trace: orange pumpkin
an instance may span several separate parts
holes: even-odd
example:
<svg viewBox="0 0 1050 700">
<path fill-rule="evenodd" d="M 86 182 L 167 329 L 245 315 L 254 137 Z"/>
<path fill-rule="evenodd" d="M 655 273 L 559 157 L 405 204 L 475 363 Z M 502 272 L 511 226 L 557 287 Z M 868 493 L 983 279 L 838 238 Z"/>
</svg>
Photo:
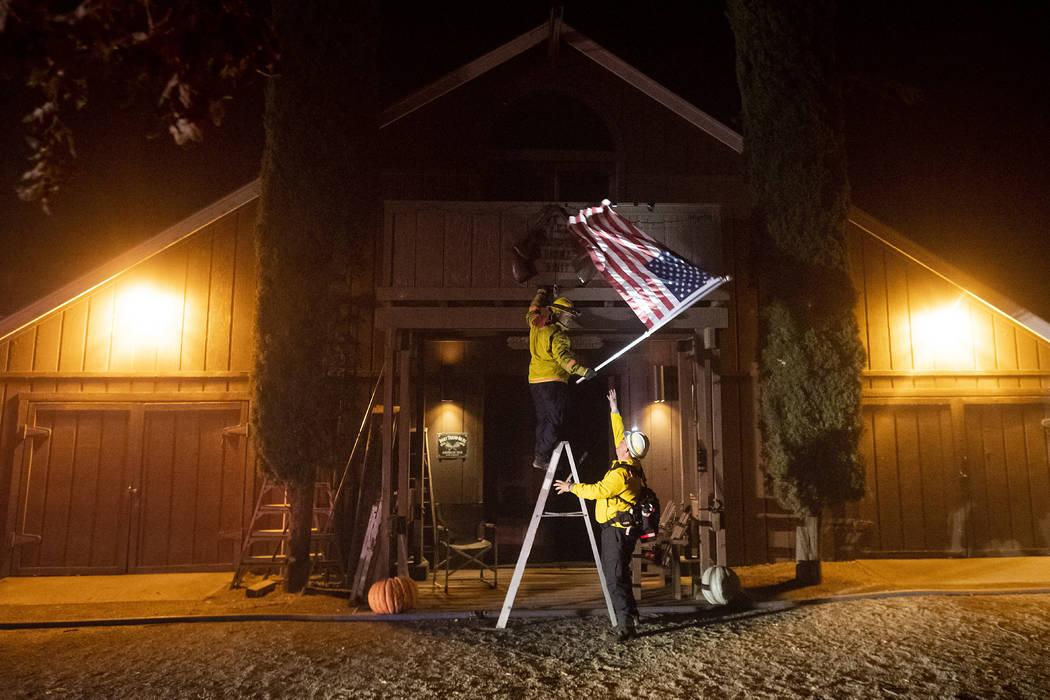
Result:
<svg viewBox="0 0 1050 700">
<path fill-rule="evenodd" d="M 368 593 L 368 603 L 373 612 L 381 614 L 395 614 L 411 610 L 415 605 L 417 594 L 417 587 L 415 581 L 407 577 L 396 577 L 378 581 L 371 586 Z"/>
</svg>

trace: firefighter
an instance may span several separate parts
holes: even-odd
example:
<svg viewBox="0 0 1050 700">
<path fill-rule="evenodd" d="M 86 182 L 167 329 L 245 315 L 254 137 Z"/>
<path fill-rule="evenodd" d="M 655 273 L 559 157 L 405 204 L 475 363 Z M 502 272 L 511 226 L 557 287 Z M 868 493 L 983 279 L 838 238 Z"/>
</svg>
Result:
<svg viewBox="0 0 1050 700">
<path fill-rule="evenodd" d="M 600 481 L 590 484 L 572 483 L 567 480 L 555 480 L 553 485 L 558 494 L 571 493 L 582 498 L 595 500 L 595 518 L 601 527 L 601 555 L 602 567 L 616 616 L 618 641 L 625 641 L 635 635 L 638 614 L 636 601 L 633 594 L 630 563 L 638 536 L 625 526 L 621 514 L 629 511 L 632 503 L 637 503 L 644 483 L 644 474 L 640 460 L 648 453 L 650 442 L 647 436 L 639 431 L 625 431 L 623 420 L 618 410 L 616 390 L 611 388 L 607 394 L 616 453 L 616 458 Z"/>
<path fill-rule="evenodd" d="M 561 437 L 567 402 L 569 376 L 576 376 L 589 379 L 595 375 L 595 371 L 580 364 L 572 352 L 567 327 L 579 314 L 570 299 L 560 296 L 550 303 L 551 290 L 540 287 L 533 299 L 525 317 L 530 331 L 529 344 L 531 358 L 528 373 L 531 395 L 535 405 L 536 417 L 535 445 L 533 467 L 546 470 L 553 451 Z"/>
</svg>

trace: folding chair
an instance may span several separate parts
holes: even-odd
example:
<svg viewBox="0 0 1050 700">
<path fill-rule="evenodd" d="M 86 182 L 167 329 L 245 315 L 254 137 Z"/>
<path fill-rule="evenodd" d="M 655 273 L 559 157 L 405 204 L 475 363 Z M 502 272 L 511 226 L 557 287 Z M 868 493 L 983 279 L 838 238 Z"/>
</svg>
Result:
<svg viewBox="0 0 1050 700">
<path fill-rule="evenodd" d="M 433 585 L 436 585 L 438 568 L 444 568 L 444 592 L 448 592 L 449 575 L 472 563 L 478 567 L 480 580 L 493 588 L 497 587 L 498 575 L 498 548 L 494 523 L 485 522 L 483 503 L 441 503 L 436 505 L 439 553 L 443 559 L 435 568 Z M 485 577 L 486 570 L 493 574 L 491 583 Z M 491 564 L 484 560 L 491 551 Z"/>
</svg>

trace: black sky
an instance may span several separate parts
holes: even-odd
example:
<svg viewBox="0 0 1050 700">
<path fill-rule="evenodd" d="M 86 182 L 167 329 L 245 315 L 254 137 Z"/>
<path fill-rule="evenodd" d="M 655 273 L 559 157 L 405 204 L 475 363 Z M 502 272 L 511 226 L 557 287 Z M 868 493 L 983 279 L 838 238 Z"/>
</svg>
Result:
<svg viewBox="0 0 1050 700">
<path fill-rule="evenodd" d="M 975 2 L 865 0 L 842 3 L 840 56 L 846 112 L 847 147 L 854 204 L 1049 320 L 1046 249 L 1050 231 L 1050 110 L 1049 69 L 1050 3 L 1025 1 Z M 17 116 L 31 105 L 21 89 L 0 84 L 4 123 L 0 133 L 0 299 L 0 314 L 9 313 L 251 180 L 257 173 L 262 143 L 260 91 L 245 91 L 226 125 L 191 151 L 180 151 L 164 137 L 147 140 L 140 112 L 99 100 L 77 119 L 81 174 L 48 218 L 17 199 L 11 190 L 25 163 Z M 731 35 L 720 2 L 629 2 L 566 0 L 565 21 L 726 124 L 741 130 Z M 549 2 L 410 3 L 385 10 L 384 97 L 390 102 L 546 20 Z"/>
</svg>

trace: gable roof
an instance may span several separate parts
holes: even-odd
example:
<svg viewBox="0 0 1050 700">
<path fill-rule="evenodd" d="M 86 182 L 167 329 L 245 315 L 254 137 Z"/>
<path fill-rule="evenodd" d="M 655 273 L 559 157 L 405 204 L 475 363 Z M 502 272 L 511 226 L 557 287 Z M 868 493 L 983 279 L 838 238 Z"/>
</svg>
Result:
<svg viewBox="0 0 1050 700">
<path fill-rule="evenodd" d="M 639 71 L 568 25 L 544 23 L 451 72 L 390 106 L 381 113 L 380 128 L 384 128 L 549 39 L 557 31 L 557 39 L 659 103 L 686 121 L 738 153 L 743 153 L 743 137 L 735 131 Z M 259 180 L 254 181 L 160 233 L 110 262 L 90 272 L 17 312 L 0 320 L 0 341 L 5 340 L 44 316 L 69 304 L 133 266 L 142 262 L 184 239 L 220 217 L 258 197 Z M 939 276 L 983 304 L 1009 317 L 1044 340 L 1050 343 L 1050 323 L 966 274 L 858 208 L 851 207 L 849 221 L 868 234 Z"/>
<path fill-rule="evenodd" d="M 206 226 L 259 196 L 259 181 L 255 180 L 223 198 L 204 208 L 106 263 L 92 270 L 18 311 L 0 320 L 0 343 L 29 326 L 44 316 L 69 305 L 133 267 L 151 258 L 192 235 Z"/>
<path fill-rule="evenodd" d="M 742 152 L 743 142 L 741 135 L 686 100 L 642 73 L 567 24 L 560 23 L 559 38 L 570 47 L 623 80 L 690 123 L 737 152 Z M 551 37 L 551 24 L 544 23 L 459 68 L 390 106 L 381 114 L 380 129 L 388 126 L 435 100 L 525 52 Z"/>
<path fill-rule="evenodd" d="M 984 305 L 1009 317 L 1044 340 L 1050 343 L 1050 323 L 1010 299 L 1005 295 L 977 280 L 855 206 L 849 212 L 849 221 L 867 234 L 956 287 L 962 292 Z"/>
</svg>

